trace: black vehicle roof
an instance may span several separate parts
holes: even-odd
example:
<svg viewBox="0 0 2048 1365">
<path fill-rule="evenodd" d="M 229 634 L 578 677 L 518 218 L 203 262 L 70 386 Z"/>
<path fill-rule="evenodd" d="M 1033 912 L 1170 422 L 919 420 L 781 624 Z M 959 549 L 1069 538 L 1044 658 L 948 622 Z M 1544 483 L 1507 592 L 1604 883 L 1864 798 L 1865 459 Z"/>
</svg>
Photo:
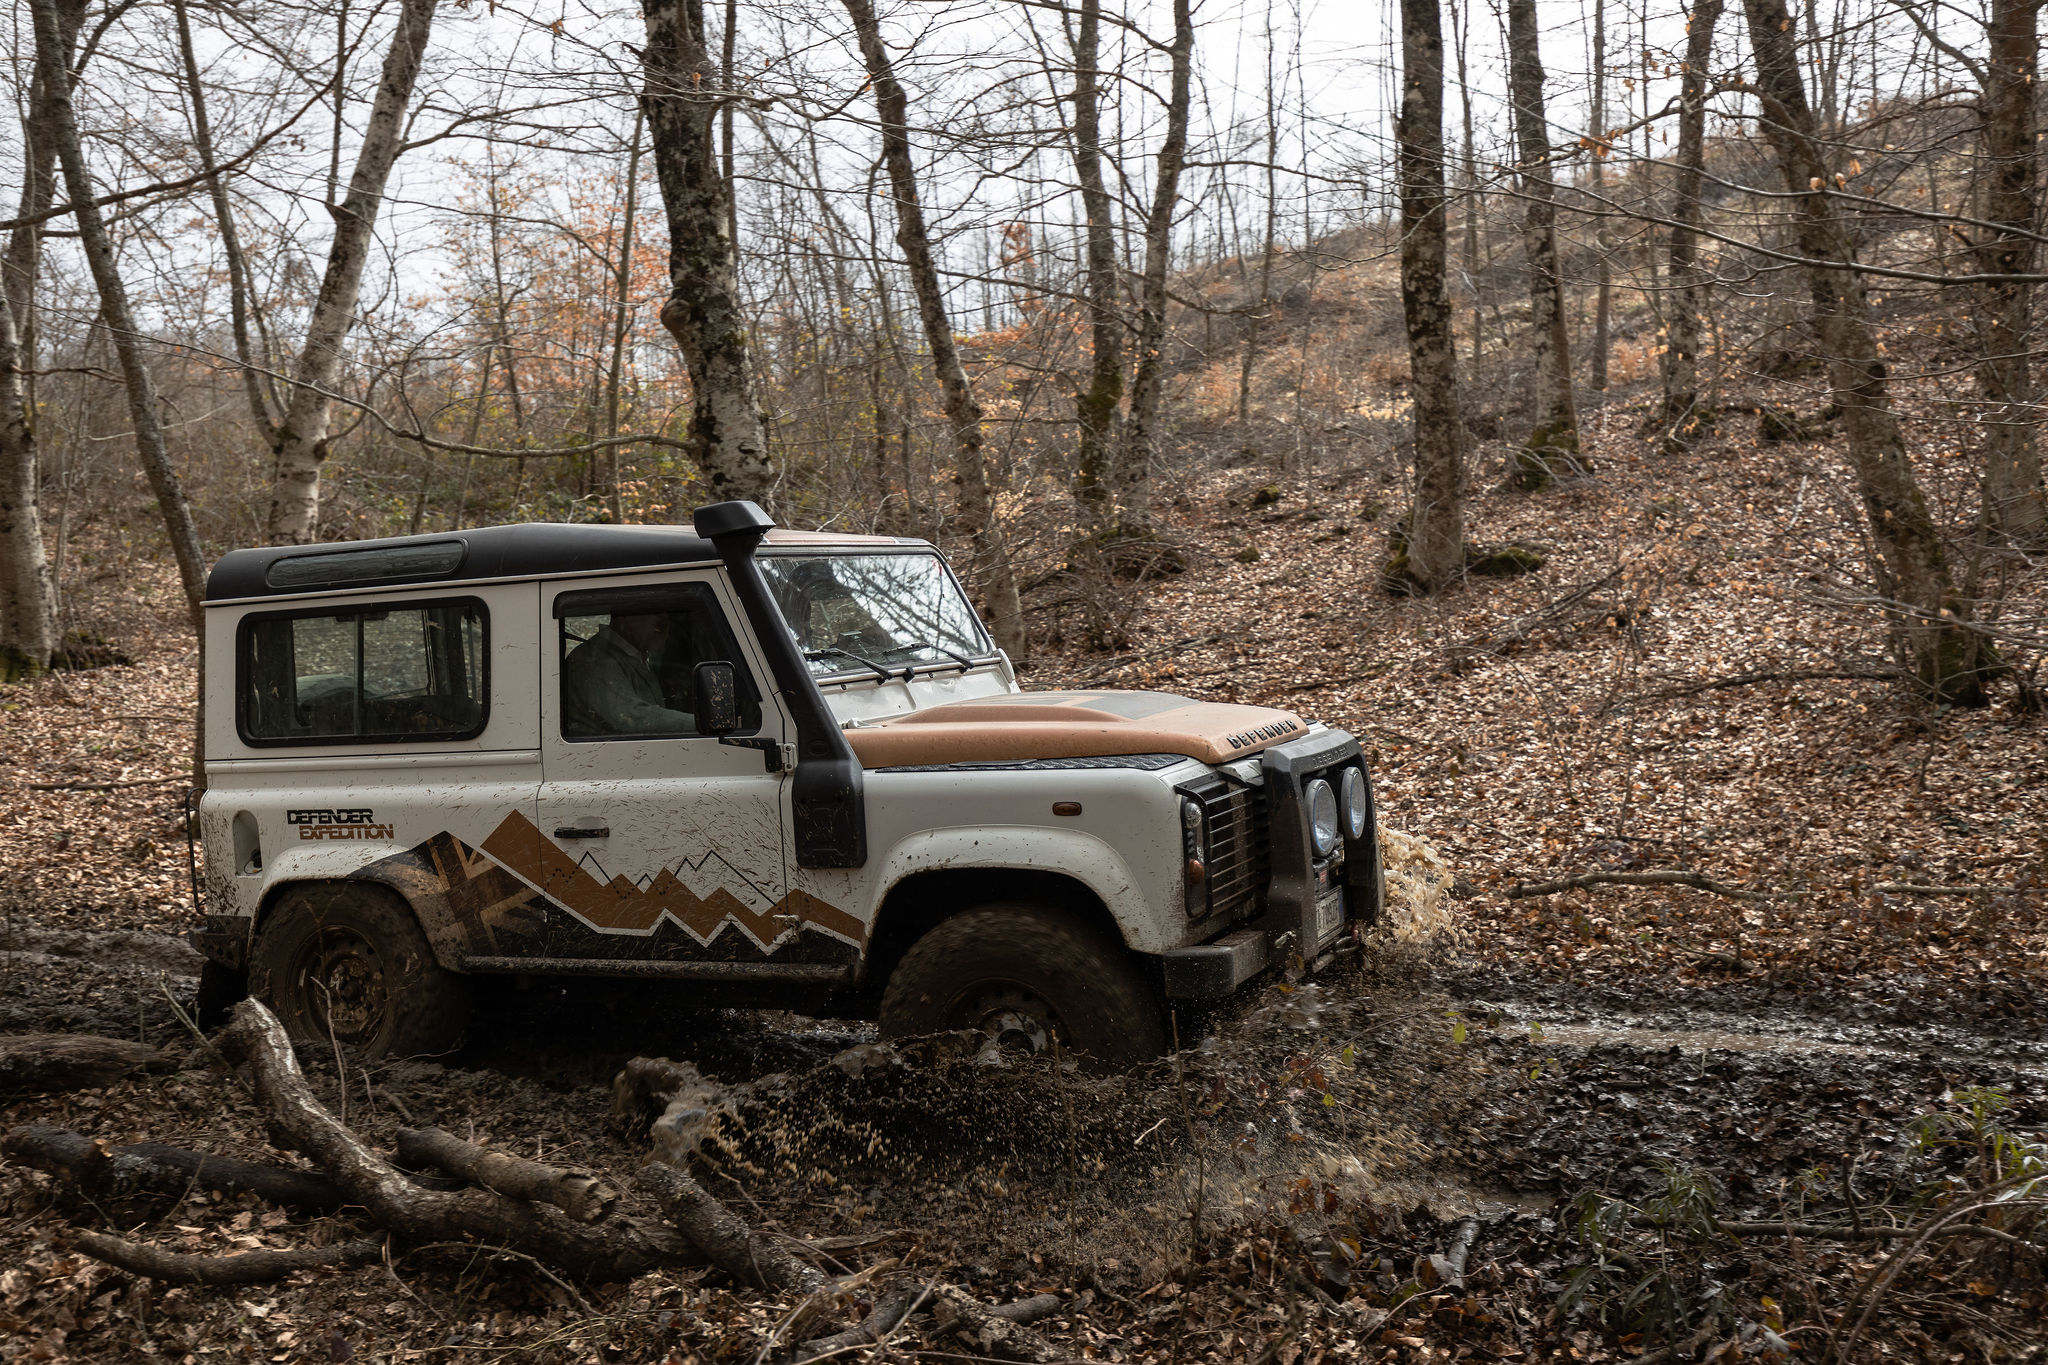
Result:
<svg viewBox="0 0 2048 1365">
<path fill-rule="evenodd" d="M 215 602 L 264 597 L 301 596 L 346 588 L 524 578 L 702 563 L 719 559 L 713 544 L 685 526 L 528 523 L 370 540 L 245 549 L 229 552 L 216 563 L 207 580 L 206 601 Z M 378 577 L 353 574 L 322 582 L 316 563 L 294 565 L 294 582 L 273 584 L 273 568 L 282 562 L 381 550 L 430 549 L 441 547 L 461 548 L 453 569 L 425 574 L 414 572 Z M 766 549 L 784 549 L 802 545 L 859 547 L 922 546 L 924 542 L 899 538 L 776 530 L 768 533 Z"/>
</svg>

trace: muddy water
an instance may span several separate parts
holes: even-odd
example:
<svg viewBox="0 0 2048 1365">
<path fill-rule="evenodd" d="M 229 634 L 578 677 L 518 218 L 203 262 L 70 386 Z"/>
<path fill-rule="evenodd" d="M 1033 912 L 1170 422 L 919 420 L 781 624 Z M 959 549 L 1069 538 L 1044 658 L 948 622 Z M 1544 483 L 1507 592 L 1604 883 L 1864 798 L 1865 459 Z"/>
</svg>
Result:
<svg viewBox="0 0 2048 1365">
<path fill-rule="evenodd" d="M 1686 1055 L 1743 1054 L 1789 1057 L 1836 1057 L 1980 1065 L 1998 1064 L 2018 1074 L 2048 1078 L 2048 1040 L 2021 1038 L 1987 1040 L 1958 1030 L 1878 1028 L 1792 1014 L 1762 1019 L 1704 1013 L 1654 1016 L 1648 1019 L 1628 1016 L 1588 1017 L 1582 1012 L 1523 1005 L 1506 1011 L 1515 1024 L 1526 1026 L 1532 1045 L 1584 1048 L 1621 1046 Z"/>
</svg>

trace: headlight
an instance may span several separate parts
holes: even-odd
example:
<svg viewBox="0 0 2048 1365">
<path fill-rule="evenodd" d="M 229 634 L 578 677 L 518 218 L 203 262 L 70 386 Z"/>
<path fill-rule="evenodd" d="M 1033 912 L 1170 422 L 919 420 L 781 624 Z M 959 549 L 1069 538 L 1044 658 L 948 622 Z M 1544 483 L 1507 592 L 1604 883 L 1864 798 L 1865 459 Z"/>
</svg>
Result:
<svg viewBox="0 0 2048 1365">
<path fill-rule="evenodd" d="M 1353 766 L 1345 769 L 1342 779 L 1342 806 L 1345 828 L 1350 838 L 1355 841 L 1363 839 L 1368 832 L 1369 800 L 1367 781 L 1361 768 Z"/>
<path fill-rule="evenodd" d="M 1203 850 L 1203 831 L 1204 817 L 1200 805 L 1193 800 L 1184 798 L 1181 803 L 1181 816 L 1183 828 L 1184 849 L 1188 856 L 1199 856 Z"/>
<path fill-rule="evenodd" d="M 1316 856 L 1326 857 L 1336 850 L 1340 838 L 1338 801 L 1335 792 L 1327 781 L 1319 778 L 1312 781 L 1306 786 L 1305 797 L 1311 824 L 1312 840 Z"/>
</svg>

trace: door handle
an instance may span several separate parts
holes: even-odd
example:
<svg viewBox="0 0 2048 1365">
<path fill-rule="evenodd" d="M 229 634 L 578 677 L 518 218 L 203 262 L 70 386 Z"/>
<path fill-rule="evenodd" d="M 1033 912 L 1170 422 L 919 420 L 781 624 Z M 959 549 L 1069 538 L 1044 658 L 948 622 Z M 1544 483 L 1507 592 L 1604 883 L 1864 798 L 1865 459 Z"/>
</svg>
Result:
<svg viewBox="0 0 2048 1365">
<path fill-rule="evenodd" d="M 585 827 L 572 826 L 555 828 L 554 833 L 555 839 L 582 839 L 607 838 L 611 835 L 608 826 Z"/>
</svg>

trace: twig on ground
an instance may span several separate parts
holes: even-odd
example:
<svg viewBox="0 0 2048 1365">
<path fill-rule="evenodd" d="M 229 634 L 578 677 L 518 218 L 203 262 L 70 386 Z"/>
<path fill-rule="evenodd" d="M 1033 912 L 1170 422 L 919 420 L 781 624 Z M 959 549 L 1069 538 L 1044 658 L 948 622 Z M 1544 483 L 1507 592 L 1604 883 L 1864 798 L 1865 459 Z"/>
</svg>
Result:
<svg viewBox="0 0 2048 1365">
<path fill-rule="evenodd" d="M 1519 883 L 1505 891 L 1506 898 L 1513 900 L 1551 894 L 1566 890 L 1607 884 L 1624 885 L 1680 885 L 1731 898 L 1750 901 L 1768 901 L 1799 898 L 1800 892 L 1755 892 L 1728 885 L 1691 870 L 1674 869 L 1633 872 L 1592 872 L 1540 883 Z"/>
<path fill-rule="evenodd" d="M 1706 692 L 1776 682 L 1839 680 L 1864 680 L 1891 681 L 1903 676 L 1898 669 L 1842 669 L 1838 670 L 1759 670 L 1723 676 L 1627 698 L 1630 704 L 1685 698 Z"/>
</svg>

